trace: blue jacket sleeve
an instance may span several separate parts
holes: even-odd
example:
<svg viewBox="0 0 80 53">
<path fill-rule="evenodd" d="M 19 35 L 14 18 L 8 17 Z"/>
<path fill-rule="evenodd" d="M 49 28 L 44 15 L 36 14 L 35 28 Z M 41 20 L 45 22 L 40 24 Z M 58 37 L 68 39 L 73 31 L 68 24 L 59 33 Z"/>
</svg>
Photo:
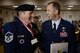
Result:
<svg viewBox="0 0 80 53">
<path fill-rule="evenodd" d="M 17 47 L 16 49 L 17 42 L 16 44 L 17 40 L 16 36 L 16 32 L 15 29 L 16 31 L 15 26 L 12 25 L 14 24 L 6 24 L 6 26 L 5 24 L 3 28 L 4 38 L 4 53 L 16 53 L 16 52 Z"/>
<path fill-rule="evenodd" d="M 69 34 L 68 40 L 69 44 L 68 49 L 68 53 L 76 53 L 76 40 L 75 33 L 75 29 L 73 25 L 72 25 L 69 30 L 71 31 L 68 32 Z"/>
</svg>

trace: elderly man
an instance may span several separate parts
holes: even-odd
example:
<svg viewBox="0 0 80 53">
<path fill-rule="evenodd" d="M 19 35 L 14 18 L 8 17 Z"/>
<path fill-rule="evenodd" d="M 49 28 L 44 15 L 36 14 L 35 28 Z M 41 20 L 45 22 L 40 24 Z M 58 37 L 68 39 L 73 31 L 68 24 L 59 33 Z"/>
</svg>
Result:
<svg viewBox="0 0 80 53">
<path fill-rule="evenodd" d="M 4 25 L 4 31 L 3 29 L 4 33 L 4 52 L 7 53 L 34 53 L 35 48 L 36 46 L 35 45 L 38 41 L 37 42 L 37 38 L 35 38 L 34 32 L 32 30 L 30 24 L 31 26 L 30 22 L 31 23 L 30 17 L 31 19 L 31 15 L 33 12 L 35 7 L 33 6 L 35 5 L 26 4 L 25 4 L 18 6 L 15 10 L 17 11 L 17 15 L 19 16 L 15 17 L 13 22 L 10 22 Z"/>
</svg>

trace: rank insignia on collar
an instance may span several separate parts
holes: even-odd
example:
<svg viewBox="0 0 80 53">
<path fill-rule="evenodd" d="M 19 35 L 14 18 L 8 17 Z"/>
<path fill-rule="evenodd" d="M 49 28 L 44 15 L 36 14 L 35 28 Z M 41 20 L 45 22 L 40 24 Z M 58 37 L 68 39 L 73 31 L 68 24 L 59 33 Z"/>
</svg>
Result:
<svg viewBox="0 0 80 53">
<path fill-rule="evenodd" d="M 12 33 L 8 31 L 5 35 L 5 41 L 6 43 L 10 43 L 13 39 L 13 33 Z"/>
</svg>

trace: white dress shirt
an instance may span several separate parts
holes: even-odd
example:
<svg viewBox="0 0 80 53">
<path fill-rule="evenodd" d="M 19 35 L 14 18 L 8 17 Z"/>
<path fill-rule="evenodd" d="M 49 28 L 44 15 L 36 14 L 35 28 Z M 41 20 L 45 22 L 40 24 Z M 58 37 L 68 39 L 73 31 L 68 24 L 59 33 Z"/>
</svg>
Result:
<svg viewBox="0 0 80 53">
<path fill-rule="evenodd" d="M 56 25 L 56 30 L 57 30 L 61 20 L 61 17 L 60 19 L 56 21 L 52 20 L 52 30 L 54 27 L 54 22 Z"/>
</svg>

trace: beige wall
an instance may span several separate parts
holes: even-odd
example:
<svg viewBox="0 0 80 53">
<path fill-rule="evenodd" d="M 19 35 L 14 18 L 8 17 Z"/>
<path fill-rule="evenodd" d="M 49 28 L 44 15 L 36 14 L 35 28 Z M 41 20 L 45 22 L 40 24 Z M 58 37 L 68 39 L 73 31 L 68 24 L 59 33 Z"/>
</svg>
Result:
<svg viewBox="0 0 80 53">
<path fill-rule="evenodd" d="M 66 19 L 70 18 L 69 17 L 69 15 L 72 15 L 72 20 L 80 20 L 80 11 L 61 11 L 61 16 Z"/>
<path fill-rule="evenodd" d="M 0 8 L 0 18 L 3 18 L 3 22 L 4 24 L 13 20 L 14 19 L 11 17 L 15 15 L 15 11 L 10 9 Z"/>
<path fill-rule="evenodd" d="M 15 11 L 10 9 L 0 8 L 0 18 L 3 18 L 3 22 L 4 24 L 13 20 L 13 16 L 15 15 Z M 61 11 L 61 17 L 68 20 L 70 14 L 71 16 L 72 14 L 72 20 L 80 20 L 80 11 Z M 40 21 L 41 19 L 42 21 L 43 22 L 48 19 L 47 14 L 46 16 L 46 11 L 33 11 L 37 14 L 35 15 L 40 15 L 41 17 Z M 1 11 L 2 11 L 2 12 L 1 13 Z"/>
<path fill-rule="evenodd" d="M 61 11 L 61 17 L 67 20 L 69 19 L 69 15 L 72 15 L 72 20 L 80 20 L 80 11 Z M 35 11 L 36 15 L 41 15 L 42 22 L 43 21 L 44 21 L 48 19 L 47 14 L 46 16 L 46 11 Z"/>
</svg>

